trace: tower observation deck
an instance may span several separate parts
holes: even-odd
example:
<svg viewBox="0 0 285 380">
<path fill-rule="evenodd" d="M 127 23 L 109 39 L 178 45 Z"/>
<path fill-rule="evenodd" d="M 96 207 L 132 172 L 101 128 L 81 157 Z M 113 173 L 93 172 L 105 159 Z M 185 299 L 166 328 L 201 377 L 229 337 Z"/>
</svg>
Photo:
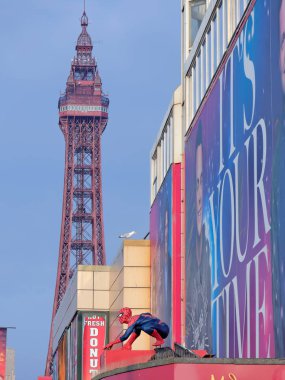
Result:
<svg viewBox="0 0 285 380">
<path fill-rule="evenodd" d="M 57 274 L 48 354 L 46 366 L 46 376 L 52 372 L 52 329 L 53 321 L 67 287 L 69 281 L 78 265 L 105 265 L 105 250 L 103 220 L 101 167 L 101 136 L 107 124 L 109 100 L 102 90 L 102 82 L 98 70 L 96 61 L 92 54 L 93 47 L 91 38 L 87 31 L 88 18 L 84 10 L 81 20 L 82 30 L 78 38 L 76 48 L 76 55 L 72 61 L 69 76 L 67 80 L 65 93 L 61 95 L 58 103 L 59 113 L 59 126 L 64 136 L 65 142 L 65 167 L 62 218 Z"/>
</svg>

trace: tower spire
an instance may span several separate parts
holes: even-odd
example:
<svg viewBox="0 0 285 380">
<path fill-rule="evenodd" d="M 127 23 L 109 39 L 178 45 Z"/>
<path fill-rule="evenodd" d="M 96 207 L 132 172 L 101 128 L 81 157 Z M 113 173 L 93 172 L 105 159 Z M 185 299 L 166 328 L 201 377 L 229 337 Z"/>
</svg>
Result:
<svg viewBox="0 0 285 380">
<path fill-rule="evenodd" d="M 88 18 L 85 9 L 85 0 L 84 2 L 84 8 L 83 13 L 81 19 L 81 24 L 82 30 L 78 38 L 77 43 L 76 50 L 86 50 L 86 47 L 89 47 L 92 51 L 92 41 L 90 36 L 87 31 L 88 22 Z"/>
<path fill-rule="evenodd" d="M 85 0 L 84 0 L 83 9 L 84 7 L 83 12 L 83 14 L 81 18 L 81 26 L 83 27 L 87 27 L 88 25 L 88 18 L 86 14 L 86 4 Z"/>
<path fill-rule="evenodd" d="M 88 18 L 86 14 L 85 10 L 85 8 L 82 16 L 81 19 L 81 25 L 84 30 L 84 27 L 86 31 L 86 27 L 88 26 Z"/>
</svg>

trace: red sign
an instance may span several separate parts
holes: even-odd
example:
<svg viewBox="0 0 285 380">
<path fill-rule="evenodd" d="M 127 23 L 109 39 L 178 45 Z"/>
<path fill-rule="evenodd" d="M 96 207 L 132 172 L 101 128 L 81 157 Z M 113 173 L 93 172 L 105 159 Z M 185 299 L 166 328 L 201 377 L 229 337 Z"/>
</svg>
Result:
<svg viewBox="0 0 285 380">
<path fill-rule="evenodd" d="M 0 380 L 4 380 L 5 379 L 6 371 L 6 345 L 7 329 L 5 328 L 0 328 Z"/>
<path fill-rule="evenodd" d="M 172 342 L 181 343 L 181 164 L 173 164 L 173 192 L 172 209 L 173 215 L 172 224 L 173 248 L 172 279 L 172 297 L 173 301 L 172 306 Z"/>
<path fill-rule="evenodd" d="M 100 356 L 106 343 L 106 318 L 103 316 L 94 314 L 90 315 L 83 314 L 83 380 L 90 380 L 96 374 L 100 367 Z"/>
<path fill-rule="evenodd" d="M 274 364 L 270 365 L 260 364 L 196 364 L 189 364 L 185 365 L 181 364 L 174 367 L 175 379 L 185 379 L 190 378 L 194 380 L 204 379 L 207 380 L 238 380 L 253 379 L 253 378 L 261 380 L 283 380 L 285 376 L 285 368 L 284 364 Z"/>
<path fill-rule="evenodd" d="M 239 365 L 233 364 L 210 364 L 177 363 L 177 364 L 162 365 L 153 367 L 153 362 L 151 367 L 139 369 L 116 374 L 113 372 L 111 376 L 106 376 L 104 380 L 155 380 L 159 379 L 168 380 L 243 380 L 251 379 L 268 380 L 285 380 L 285 364 L 274 364 L 270 365 L 260 364 L 255 365 L 251 364 L 243 364 Z"/>
</svg>

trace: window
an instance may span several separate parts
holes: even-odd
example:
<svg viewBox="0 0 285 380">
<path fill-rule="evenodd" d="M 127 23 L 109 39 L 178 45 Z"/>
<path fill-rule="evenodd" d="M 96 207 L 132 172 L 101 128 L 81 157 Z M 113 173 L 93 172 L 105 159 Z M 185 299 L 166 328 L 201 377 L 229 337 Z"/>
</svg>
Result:
<svg viewBox="0 0 285 380">
<path fill-rule="evenodd" d="M 217 68 L 217 30 L 217 20 L 216 18 L 212 21 L 211 25 L 212 43 L 212 58 L 213 62 L 212 63 L 212 78 Z"/>
<path fill-rule="evenodd" d="M 157 192 L 157 153 L 155 153 L 155 157 L 152 158 L 152 200 L 153 200 Z"/>
<path fill-rule="evenodd" d="M 211 75 L 212 61 L 211 42 L 210 29 L 206 35 L 206 40 L 207 58 L 206 66 L 207 76 L 207 87 L 209 86 L 211 79 L 212 76 Z"/>
<path fill-rule="evenodd" d="M 240 20 L 241 16 L 240 10 L 240 5 L 242 4 L 243 0 L 235 0 L 235 27 L 237 26 Z"/>
<path fill-rule="evenodd" d="M 223 0 L 223 2 L 221 8 L 223 9 L 222 13 L 223 17 L 222 21 L 223 29 L 223 53 L 226 51 L 228 43 L 228 22 L 227 17 L 228 7 L 228 3 L 227 5 L 228 0 Z"/>
<path fill-rule="evenodd" d="M 186 105 L 186 122 L 185 126 L 186 128 L 185 130 L 187 131 L 189 124 L 192 119 L 193 115 L 193 96 L 192 92 L 193 86 L 192 88 L 193 79 L 191 75 L 190 76 L 186 76 L 186 99 L 188 99 L 188 101 Z"/>
<path fill-rule="evenodd" d="M 154 198 L 157 192 L 157 177 L 154 178 L 153 187 L 153 196 Z"/>
<path fill-rule="evenodd" d="M 201 62 L 200 55 L 196 58 L 196 109 L 198 108 L 200 101 L 200 92 L 201 94 L 200 88 L 201 90 L 200 83 L 201 73 L 200 69 L 201 65 L 200 67 Z"/>
<path fill-rule="evenodd" d="M 166 160 L 167 170 L 170 165 L 170 138 L 169 127 L 169 123 L 168 121 L 166 132 L 167 149 L 166 156 Z"/>
<path fill-rule="evenodd" d="M 165 176 L 167 170 L 166 163 L 166 154 L 167 144 L 166 135 L 164 131 L 163 138 L 163 176 Z"/>
<path fill-rule="evenodd" d="M 164 141 L 162 138 L 161 143 L 161 151 L 160 149 L 161 156 L 160 154 L 161 162 L 161 173 L 163 178 L 164 176 Z"/>
<path fill-rule="evenodd" d="M 207 88 L 207 84 L 206 71 L 207 73 L 206 64 L 206 43 L 205 41 L 201 48 L 202 66 L 202 73 L 201 77 L 202 83 L 202 97 L 204 96 Z"/>
<path fill-rule="evenodd" d="M 223 55 L 223 14 L 223 8 L 221 5 L 221 7 L 217 9 L 217 42 L 218 40 L 217 47 L 217 63 L 219 64 Z"/>
<path fill-rule="evenodd" d="M 158 156 L 159 160 L 159 181 L 160 181 L 162 176 L 163 170 L 163 149 L 162 142 L 161 140 L 160 145 L 158 150 L 159 154 Z"/>
<path fill-rule="evenodd" d="M 192 0 L 190 4 L 190 20 L 191 24 L 190 37 L 190 46 L 192 46 L 197 34 L 201 24 L 204 16 L 206 12 L 206 0 Z"/>
<path fill-rule="evenodd" d="M 170 148 L 170 163 L 172 163 L 174 159 L 173 154 L 173 144 L 174 146 L 173 137 L 173 118 L 171 115 L 170 122 L 169 130 L 170 140 L 169 138 L 170 142 L 169 144 Z"/>
<path fill-rule="evenodd" d="M 193 95 L 194 91 L 194 78 L 193 67 L 191 70 L 190 79 L 189 77 L 190 83 L 189 99 L 190 105 L 189 103 L 190 113 L 190 119 L 187 124 L 186 127 L 188 128 L 190 123 L 193 118 L 194 114 L 194 99 Z"/>
<path fill-rule="evenodd" d="M 193 80 L 192 87 L 192 96 L 193 112 L 193 117 L 196 111 L 196 71 L 195 67 L 192 67 L 192 76 Z"/>
</svg>

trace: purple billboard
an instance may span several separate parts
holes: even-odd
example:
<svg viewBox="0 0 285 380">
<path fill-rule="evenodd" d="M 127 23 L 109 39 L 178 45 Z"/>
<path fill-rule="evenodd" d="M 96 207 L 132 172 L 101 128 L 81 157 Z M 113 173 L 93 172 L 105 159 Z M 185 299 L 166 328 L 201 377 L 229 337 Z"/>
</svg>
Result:
<svg viewBox="0 0 285 380">
<path fill-rule="evenodd" d="M 152 206 L 150 216 L 150 233 L 151 255 L 151 312 L 164 322 L 170 327 L 170 332 L 168 338 L 164 341 L 171 346 L 172 326 L 172 241 L 172 166 L 168 172 Z"/>
<path fill-rule="evenodd" d="M 219 357 L 285 357 L 285 322 L 283 318 L 283 308 L 285 304 L 285 280 L 283 271 L 285 260 L 285 162 L 285 109 L 284 104 L 285 82 L 285 0 L 271 1 L 257 0 L 235 40 L 210 92 L 200 110 L 187 137 L 185 148 L 186 230 L 186 346 L 195 349 L 206 349 Z"/>
</svg>

